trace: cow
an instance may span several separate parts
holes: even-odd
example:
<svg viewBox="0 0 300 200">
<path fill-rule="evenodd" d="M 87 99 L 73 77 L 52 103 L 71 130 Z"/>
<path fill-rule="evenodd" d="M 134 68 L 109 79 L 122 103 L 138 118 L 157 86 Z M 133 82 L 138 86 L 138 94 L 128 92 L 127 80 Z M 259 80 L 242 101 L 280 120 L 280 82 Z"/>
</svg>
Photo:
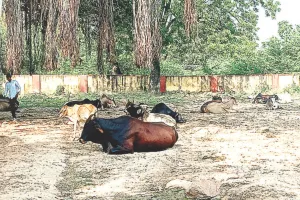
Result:
<svg viewBox="0 0 300 200">
<path fill-rule="evenodd" d="M 0 112 L 12 111 L 12 109 L 16 110 L 15 111 L 17 110 L 19 106 L 19 102 L 17 101 L 16 101 L 15 106 L 16 107 L 12 108 L 10 104 L 9 98 L 3 97 L 5 96 L 0 95 Z"/>
<path fill-rule="evenodd" d="M 159 113 L 168 115 L 175 119 L 177 123 L 184 123 L 187 121 L 185 120 L 184 120 L 180 113 L 174 111 L 170 109 L 167 105 L 163 103 L 158 103 L 160 104 L 155 105 L 151 111 L 150 113 Z"/>
<path fill-rule="evenodd" d="M 86 122 L 83 129 L 79 142 L 83 144 L 89 141 L 102 145 L 103 151 L 109 154 L 122 154 L 138 152 L 160 151 L 174 146 L 178 139 L 178 134 L 174 128 L 166 125 L 162 123 L 154 123 L 144 122 L 138 119 L 128 116 L 122 116 L 117 118 L 109 119 L 100 118 L 96 118 L 92 115 Z"/>
<path fill-rule="evenodd" d="M 90 104 L 94 105 L 97 109 L 101 108 L 102 107 L 101 100 L 99 99 L 94 100 L 90 100 L 86 98 L 87 99 L 85 99 L 81 101 L 77 100 L 68 102 L 64 105 L 66 105 L 70 107 L 71 107 L 77 104 L 77 105 Z"/>
<path fill-rule="evenodd" d="M 162 122 L 169 126 L 176 127 L 176 120 L 170 116 L 165 114 L 157 113 L 150 113 L 147 111 L 145 111 L 142 117 L 142 121 L 147 122 Z"/>
<path fill-rule="evenodd" d="M 208 104 L 212 103 L 213 102 L 218 102 L 218 103 L 222 102 L 222 98 L 218 96 L 213 96 L 211 101 L 206 102 L 201 106 L 200 111 L 201 113 L 205 113 L 208 111 L 206 109 Z"/>
<path fill-rule="evenodd" d="M 110 108 L 115 107 L 117 106 L 115 101 L 114 98 L 112 99 L 106 95 L 104 93 L 101 97 L 100 102 L 101 100 L 102 109 L 105 108 Z"/>
<path fill-rule="evenodd" d="M 267 99 L 266 104 L 267 109 L 272 110 L 278 109 L 279 107 L 278 101 L 277 103 L 274 97 L 271 98 Z"/>
<path fill-rule="evenodd" d="M 59 117 L 67 117 L 74 125 L 73 136 L 73 140 L 77 139 L 76 138 L 76 130 L 77 126 L 81 127 L 84 123 L 91 115 L 96 113 L 97 112 L 97 108 L 92 104 L 75 104 L 71 106 L 66 105 L 69 103 L 66 103 L 61 109 L 59 113 Z"/>
<path fill-rule="evenodd" d="M 262 95 L 260 92 L 254 99 L 252 103 L 261 103 L 265 104 L 268 100 L 270 98 L 275 98 L 275 101 L 278 101 L 279 99 L 279 98 L 276 94 L 272 95 Z"/>
<path fill-rule="evenodd" d="M 128 113 L 131 117 L 138 118 L 142 118 L 146 109 L 147 109 L 147 105 L 143 103 L 135 104 L 133 100 L 132 102 L 128 100 L 125 106 L 125 110 L 124 110 L 127 115 Z"/>
<path fill-rule="evenodd" d="M 225 113 L 229 112 L 230 109 L 232 109 L 233 105 L 237 104 L 236 99 L 233 97 L 232 96 L 228 102 L 213 102 L 207 105 L 206 109 L 204 111 L 207 113 L 217 113 L 215 114 L 221 113 Z"/>
</svg>

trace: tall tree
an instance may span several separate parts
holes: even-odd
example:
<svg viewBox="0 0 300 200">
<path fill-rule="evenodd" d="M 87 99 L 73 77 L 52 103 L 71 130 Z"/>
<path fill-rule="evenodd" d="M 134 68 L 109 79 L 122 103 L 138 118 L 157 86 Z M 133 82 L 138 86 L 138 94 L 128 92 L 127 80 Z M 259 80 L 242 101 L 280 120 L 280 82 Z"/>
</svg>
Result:
<svg viewBox="0 0 300 200">
<path fill-rule="evenodd" d="M 0 0 L 0 18 L 2 15 L 2 0 Z"/>
<path fill-rule="evenodd" d="M 185 29 L 187 37 L 190 37 L 191 34 L 196 25 L 197 21 L 197 16 L 196 9 L 195 0 L 185 0 L 184 9 L 184 19 Z"/>
<path fill-rule="evenodd" d="M 58 3 L 57 0 L 40 0 L 42 1 L 41 5 L 43 5 L 43 8 L 42 13 L 44 21 L 45 29 L 45 60 L 44 65 L 45 69 L 49 70 L 50 71 L 56 69 L 58 66 L 58 55 L 59 57 L 57 46 L 57 36 L 56 32 L 57 26 L 58 10 L 58 6 L 57 8 Z"/>
<path fill-rule="evenodd" d="M 103 57 L 103 51 L 105 48 L 107 57 L 106 61 L 112 63 L 116 63 L 115 42 L 114 28 L 113 15 L 113 0 L 99 0 L 99 23 L 98 50 L 98 62 L 98 70 L 100 74 L 104 74 Z"/>
<path fill-rule="evenodd" d="M 159 88 L 160 66 L 160 53 L 162 45 L 161 46 L 162 40 L 160 30 L 161 6 L 161 0 L 133 0 L 134 34 L 134 48 L 135 62 L 136 66 L 141 67 L 147 67 L 151 69 L 150 78 L 150 90 L 157 91 Z"/>
<path fill-rule="evenodd" d="M 62 56 L 70 59 L 71 61 L 71 67 L 75 67 L 79 59 L 79 48 L 77 35 L 78 23 L 78 11 L 80 3 L 80 0 L 59 0 L 58 4 L 58 8 L 60 8 L 59 25 L 59 32 L 60 30 L 59 36 L 60 34 L 59 40 L 61 51 Z"/>
<path fill-rule="evenodd" d="M 13 74 L 20 73 L 21 69 L 21 65 L 23 57 L 23 20 L 21 10 L 21 4 L 20 0 L 6 0 L 5 4 L 6 6 L 5 12 L 5 16 L 7 27 L 7 32 L 6 51 L 7 49 L 6 56 L 7 56 L 6 60 L 6 64 L 5 71 L 13 73 Z"/>
</svg>

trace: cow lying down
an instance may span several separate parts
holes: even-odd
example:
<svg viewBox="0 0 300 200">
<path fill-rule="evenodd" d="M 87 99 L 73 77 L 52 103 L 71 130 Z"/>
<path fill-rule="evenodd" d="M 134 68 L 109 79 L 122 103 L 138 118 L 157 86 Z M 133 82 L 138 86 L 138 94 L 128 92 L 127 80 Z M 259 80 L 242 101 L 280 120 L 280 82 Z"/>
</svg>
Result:
<svg viewBox="0 0 300 200">
<path fill-rule="evenodd" d="M 138 104 L 135 104 L 131 102 L 130 103 L 129 99 L 125 107 L 126 108 L 125 111 L 127 115 L 128 113 L 131 117 L 138 118 L 145 122 L 162 122 L 170 126 L 176 127 L 176 120 L 171 116 L 164 113 L 149 113 L 147 110 L 147 105 L 142 103 Z M 172 112 L 175 113 L 174 116 L 177 116 L 177 119 L 182 116 L 179 114 L 177 114 L 169 109 L 171 113 Z"/>
<path fill-rule="evenodd" d="M 168 148 L 173 147 L 178 139 L 178 135 L 175 129 L 162 123 L 154 123 L 144 122 L 138 119 L 127 116 L 122 116 L 117 118 L 109 119 L 99 118 L 95 118 L 92 115 L 86 122 L 83 129 L 79 142 L 83 144 L 89 141 L 96 143 L 101 144 L 103 148 L 103 151 L 109 154 L 121 154 L 137 152 L 157 151 L 164 150 Z"/>
<path fill-rule="evenodd" d="M 142 115 L 142 120 L 145 122 L 160 122 L 164 123 L 169 126 L 176 127 L 176 120 L 170 116 L 165 114 L 157 113 L 150 113 L 147 111 L 145 111 L 143 117 Z"/>
<path fill-rule="evenodd" d="M 212 102 L 208 104 L 207 105 L 205 109 L 204 110 L 205 113 L 213 113 L 217 114 L 222 113 L 226 113 L 230 111 L 228 110 L 231 110 L 233 106 L 237 104 L 236 99 L 233 97 L 232 96 L 228 102 Z"/>
</svg>

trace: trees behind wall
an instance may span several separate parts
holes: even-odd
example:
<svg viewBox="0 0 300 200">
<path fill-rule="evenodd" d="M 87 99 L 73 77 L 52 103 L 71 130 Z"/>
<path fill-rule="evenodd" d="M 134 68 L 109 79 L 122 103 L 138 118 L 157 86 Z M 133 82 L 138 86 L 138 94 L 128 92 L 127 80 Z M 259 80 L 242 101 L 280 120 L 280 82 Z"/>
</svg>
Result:
<svg viewBox="0 0 300 200">
<path fill-rule="evenodd" d="M 244 1 L 236 0 L 230 1 L 206 0 L 94 0 L 4 0 L 0 14 L 1 23 L 0 38 L 0 63 L 4 71 L 11 71 L 15 73 L 54 73 L 58 74 L 73 73 L 106 74 L 115 63 L 120 63 L 123 74 L 142 73 L 150 75 L 150 86 L 152 90 L 157 90 L 161 73 L 165 75 L 206 74 L 227 74 L 281 72 L 292 69 L 300 71 L 299 67 L 298 57 L 292 49 L 298 48 L 296 37 L 298 33 L 296 27 L 290 35 L 271 40 L 263 45 L 262 49 L 258 49 L 256 30 L 257 32 L 258 8 L 263 8 L 268 16 L 274 18 L 279 9 L 279 3 L 274 0 L 248 0 Z M 275 56 L 284 55 L 284 59 L 290 63 L 288 66 L 281 62 L 282 66 L 272 70 L 280 62 L 275 62 Z M 188 68 L 184 66 L 197 66 L 192 68 Z M 275 49 L 280 46 L 280 51 Z M 184 69 L 193 69 L 189 71 Z"/>
</svg>

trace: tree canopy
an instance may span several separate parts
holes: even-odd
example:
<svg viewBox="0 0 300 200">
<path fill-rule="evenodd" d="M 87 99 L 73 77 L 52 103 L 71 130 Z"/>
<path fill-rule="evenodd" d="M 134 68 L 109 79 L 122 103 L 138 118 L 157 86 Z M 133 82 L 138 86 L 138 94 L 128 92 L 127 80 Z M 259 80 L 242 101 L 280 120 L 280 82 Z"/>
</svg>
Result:
<svg viewBox="0 0 300 200">
<path fill-rule="evenodd" d="M 8 71 L 25 74 L 110 74 L 111 66 L 117 63 L 124 74 L 151 74 L 153 80 L 161 74 L 166 75 L 240 74 L 275 73 L 300 72 L 300 63 L 299 25 L 295 26 L 284 21 L 279 23 L 278 37 L 273 37 L 259 48 L 257 34 L 258 10 L 263 8 L 267 17 L 275 18 L 280 9 L 279 1 L 272 0 L 144 0 L 20 0 L 3 0 L 0 18 L 0 64 L 3 72 Z M 153 82 L 153 86 L 158 84 L 157 80 Z"/>
</svg>

